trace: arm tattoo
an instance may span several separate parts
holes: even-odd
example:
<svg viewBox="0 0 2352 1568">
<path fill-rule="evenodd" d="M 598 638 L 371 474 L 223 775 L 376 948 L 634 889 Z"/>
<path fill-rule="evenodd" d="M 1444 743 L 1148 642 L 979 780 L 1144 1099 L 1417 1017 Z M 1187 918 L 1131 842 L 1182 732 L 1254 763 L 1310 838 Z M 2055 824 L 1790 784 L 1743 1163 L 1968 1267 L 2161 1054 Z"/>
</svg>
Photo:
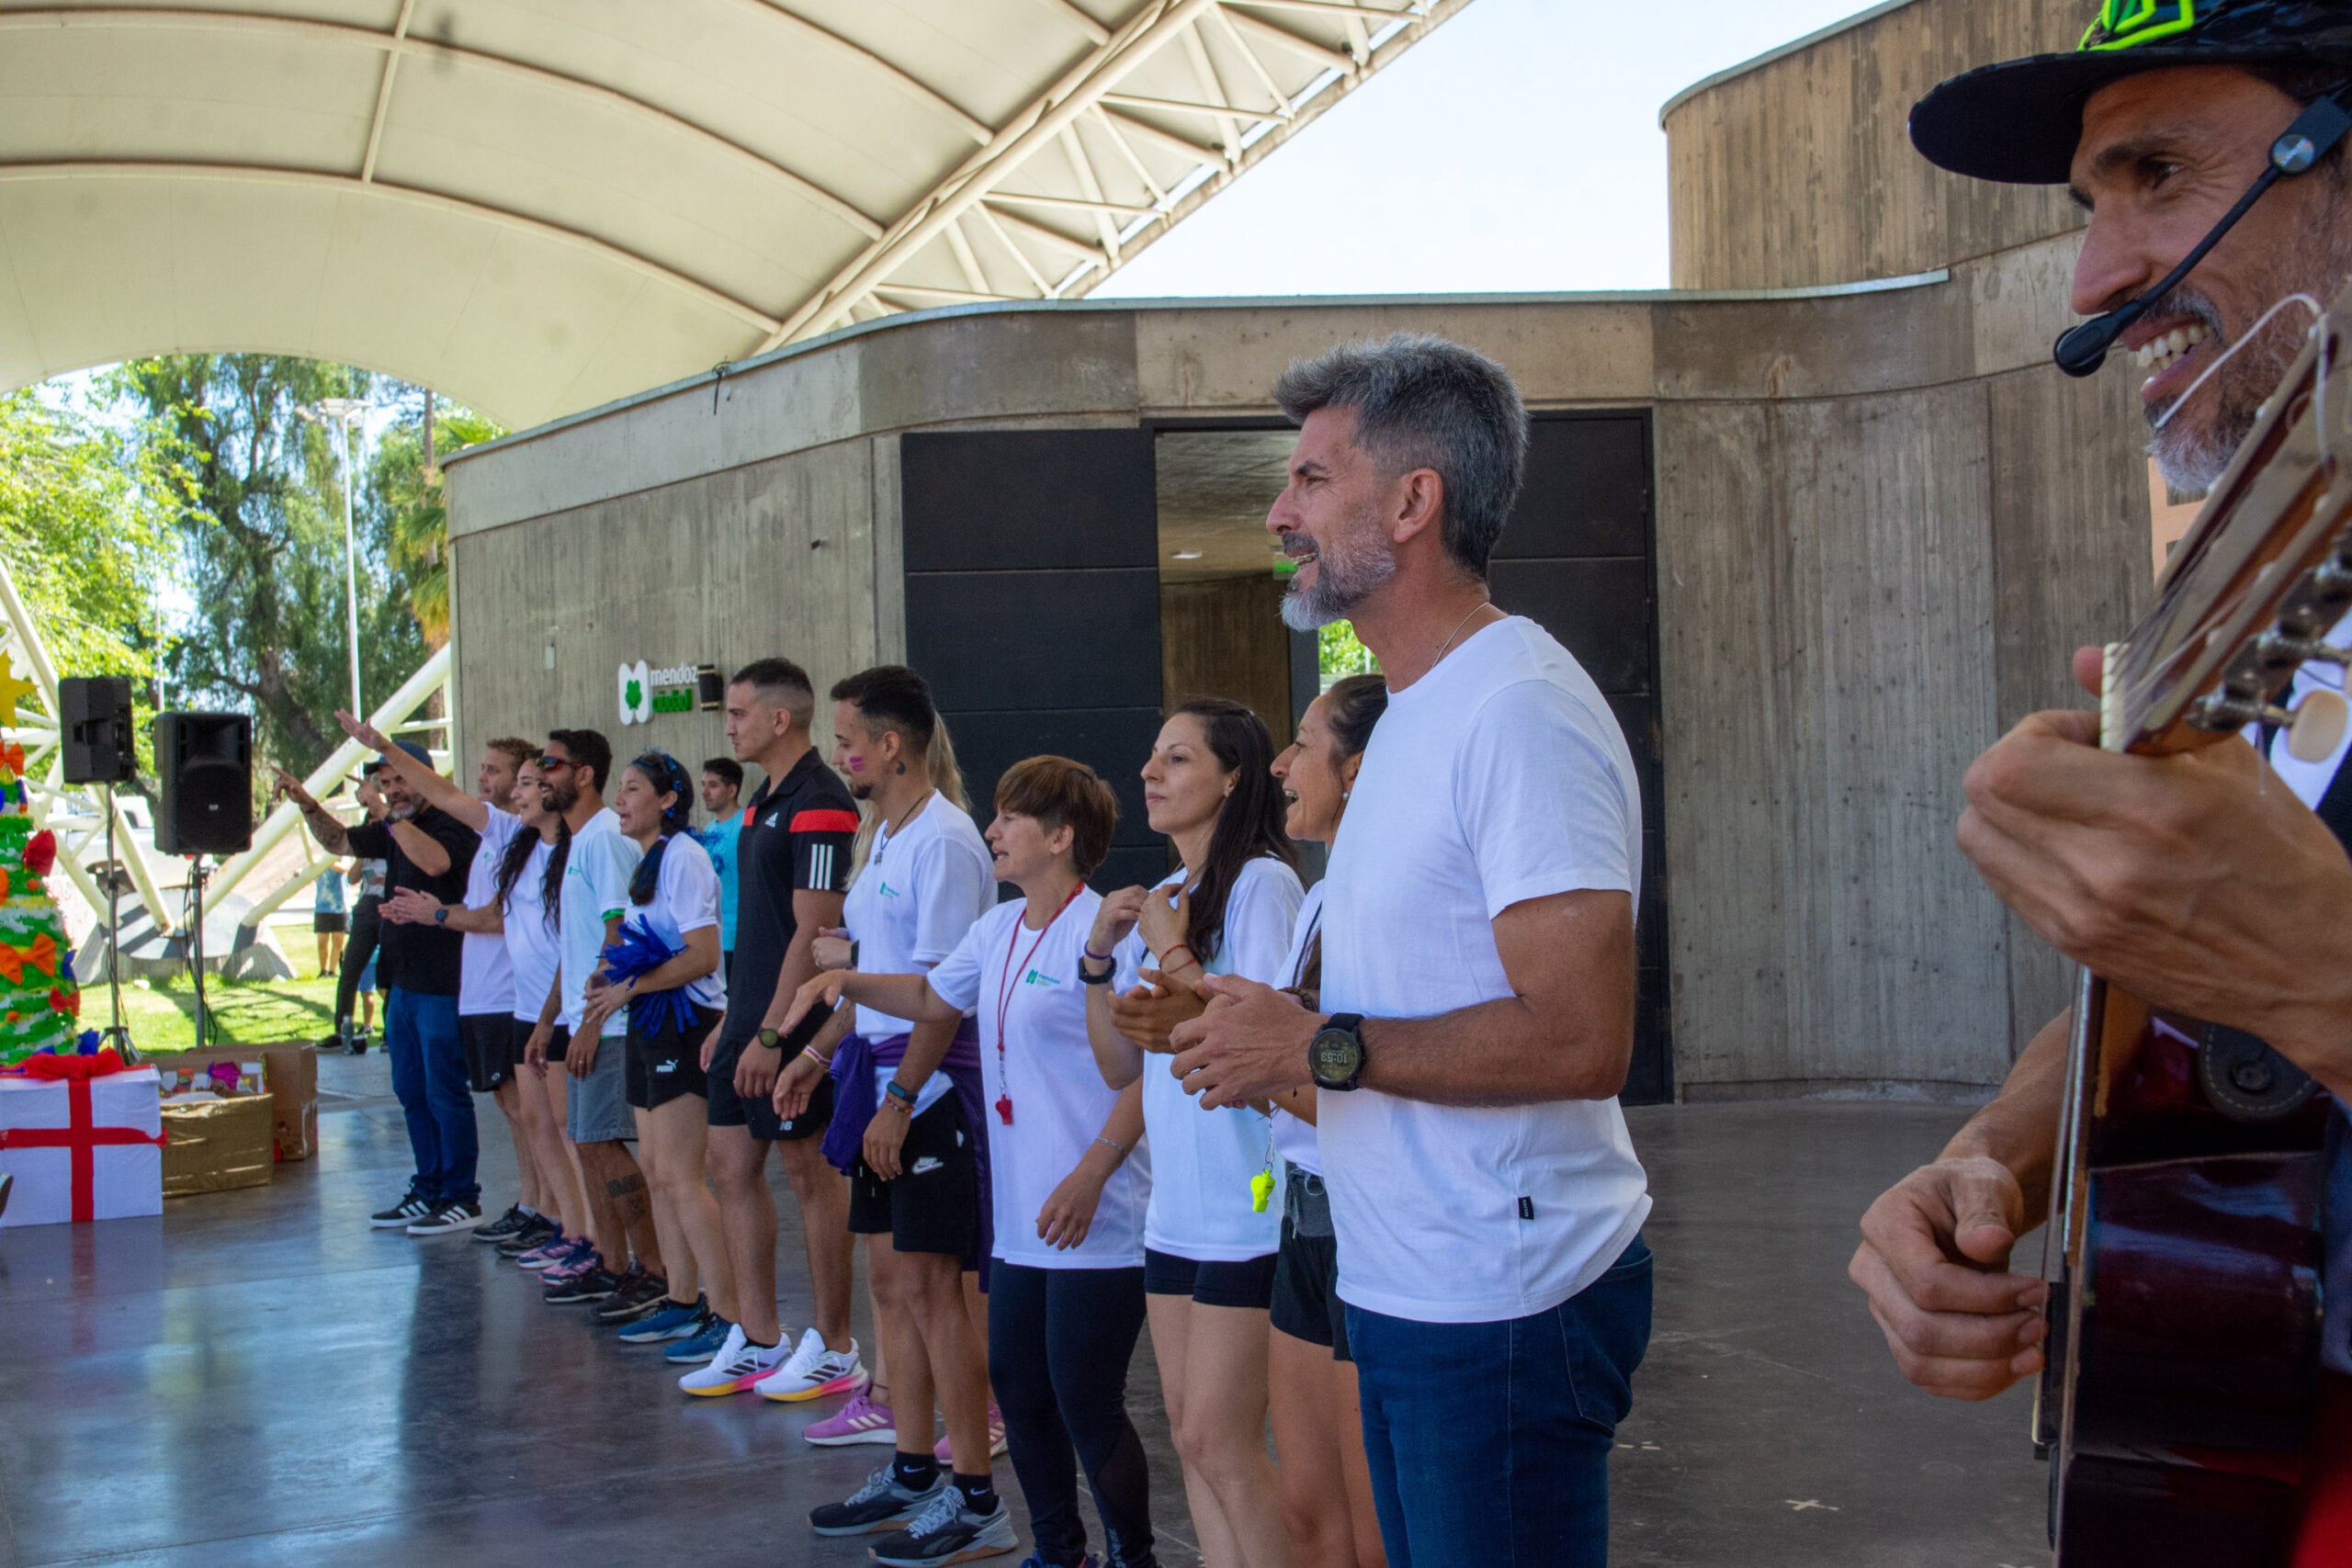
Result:
<svg viewBox="0 0 2352 1568">
<path fill-rule="evenodd" d="M 332 854 L 342 854 L 349 852 L 347 827 L 336 819 L 321 806 L 313 805 L 303 812 L 314 840 Z"/>
</svg>

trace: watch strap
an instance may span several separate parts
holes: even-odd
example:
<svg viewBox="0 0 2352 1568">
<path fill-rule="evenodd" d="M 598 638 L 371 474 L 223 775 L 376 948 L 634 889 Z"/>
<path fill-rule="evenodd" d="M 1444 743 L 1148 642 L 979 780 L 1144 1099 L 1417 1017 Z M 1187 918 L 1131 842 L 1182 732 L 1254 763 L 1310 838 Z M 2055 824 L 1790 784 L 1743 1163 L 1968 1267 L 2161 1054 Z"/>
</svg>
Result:
<svg viewBox="0 0 2352 1568">
<path fill-rule="evenodd" d="M 780 1043 L 780 1036 L 775 1029 L 763 1026 L 757 1032 L 756 1042 L 764 1048 L 778 1049 Z"/>
<path fill-rule="evenodd" d="M 910 1089 L 894 1078 L 886 1084 L 886 1092 L 891 1098 L 898 1100 L 910 1109 L 917 1100 L 916 1091 Z"/>
</svg>

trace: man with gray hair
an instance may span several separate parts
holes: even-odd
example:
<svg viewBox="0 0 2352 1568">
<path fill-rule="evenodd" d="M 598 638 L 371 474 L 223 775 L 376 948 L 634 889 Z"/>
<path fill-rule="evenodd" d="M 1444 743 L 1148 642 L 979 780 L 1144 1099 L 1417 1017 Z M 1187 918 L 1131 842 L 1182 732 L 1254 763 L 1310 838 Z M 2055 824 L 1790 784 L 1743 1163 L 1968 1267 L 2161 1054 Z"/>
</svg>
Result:
<svg viewBox="0 0 2352 1568">
<path fill-rule="evenodd" d="M 1175 1031 L 1174 1073 L 1209 1108 L 1314 1085 L 1376 1506 L 1394 1566 L 1601 1564 L 1607 1552 L 1607 1459 L 1649 1335 L 1651 1258 L 1639 1232 L 1651 1204 L 1617 1101 L 1633 1048 L 1641 824 L 1636 773 L 1622 734 L 1592 679 L 1544 629 L 1490 603 L 1484 573 L 1521 482 L 1526 414 L 1509 375 L 1482 355 L 1434 337 L 1402 334 L 1291 366 L 1276 393 L 1301 433 L 1268 525 L 1298 568 L 1283 613 L 1302 630 L 1348 616 L 1385 672 L 1392 698 L 1368 746 L 1329 869 L 1319 1007 L 1230 976 L 1209 979 L 1209 1011 Z"/>
</svg>

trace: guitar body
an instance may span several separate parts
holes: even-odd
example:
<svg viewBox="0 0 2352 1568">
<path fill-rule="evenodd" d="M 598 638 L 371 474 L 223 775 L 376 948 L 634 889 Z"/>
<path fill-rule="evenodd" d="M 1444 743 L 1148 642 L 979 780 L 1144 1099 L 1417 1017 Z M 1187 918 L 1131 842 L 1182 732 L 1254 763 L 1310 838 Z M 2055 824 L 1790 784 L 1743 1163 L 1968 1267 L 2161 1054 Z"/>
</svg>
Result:
<svg viewBox="0 0 2352 1568">
<path fill-rule="evenodd" d="M 2049 1307 L 2050 1349 L 2038 1418 L 2052 1452 L 2052 1538 L 2060 1568 L 2142 1568 L 2162 1563 L 2259 1568 L 2285 1560 L 2319 1375 L 2322 1191 L 2328 1099 L 2308 1094 L 2257 1119 L 2237 1101 L 2225 1111 L 2199 1081 L 2207 1026 L 2155 1013 L 2135 998 L 2089 980 L 2075 1023 L 2086 1068 L 2070 1095 L 2073 1129 L 2081 1141 L 2067 1245 Z"/>
</svg>

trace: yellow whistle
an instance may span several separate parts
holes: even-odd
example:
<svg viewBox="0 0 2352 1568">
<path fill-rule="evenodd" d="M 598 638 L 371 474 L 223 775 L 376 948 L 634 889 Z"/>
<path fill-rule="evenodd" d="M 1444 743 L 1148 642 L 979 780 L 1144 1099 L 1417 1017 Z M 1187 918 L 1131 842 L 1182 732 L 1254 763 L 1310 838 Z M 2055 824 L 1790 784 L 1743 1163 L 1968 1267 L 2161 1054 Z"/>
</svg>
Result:
<svg viewBox="0 0 2352 1568">
<path fill-rule="evenodd" d="M 1273 1176 L 1270 1170 L 1261 1170 L 1253 1177 L 1250 1183 L 1253 1212 L 1261 1213 L 1267 1212 L 1275 1183 Z"/>
</svg>

